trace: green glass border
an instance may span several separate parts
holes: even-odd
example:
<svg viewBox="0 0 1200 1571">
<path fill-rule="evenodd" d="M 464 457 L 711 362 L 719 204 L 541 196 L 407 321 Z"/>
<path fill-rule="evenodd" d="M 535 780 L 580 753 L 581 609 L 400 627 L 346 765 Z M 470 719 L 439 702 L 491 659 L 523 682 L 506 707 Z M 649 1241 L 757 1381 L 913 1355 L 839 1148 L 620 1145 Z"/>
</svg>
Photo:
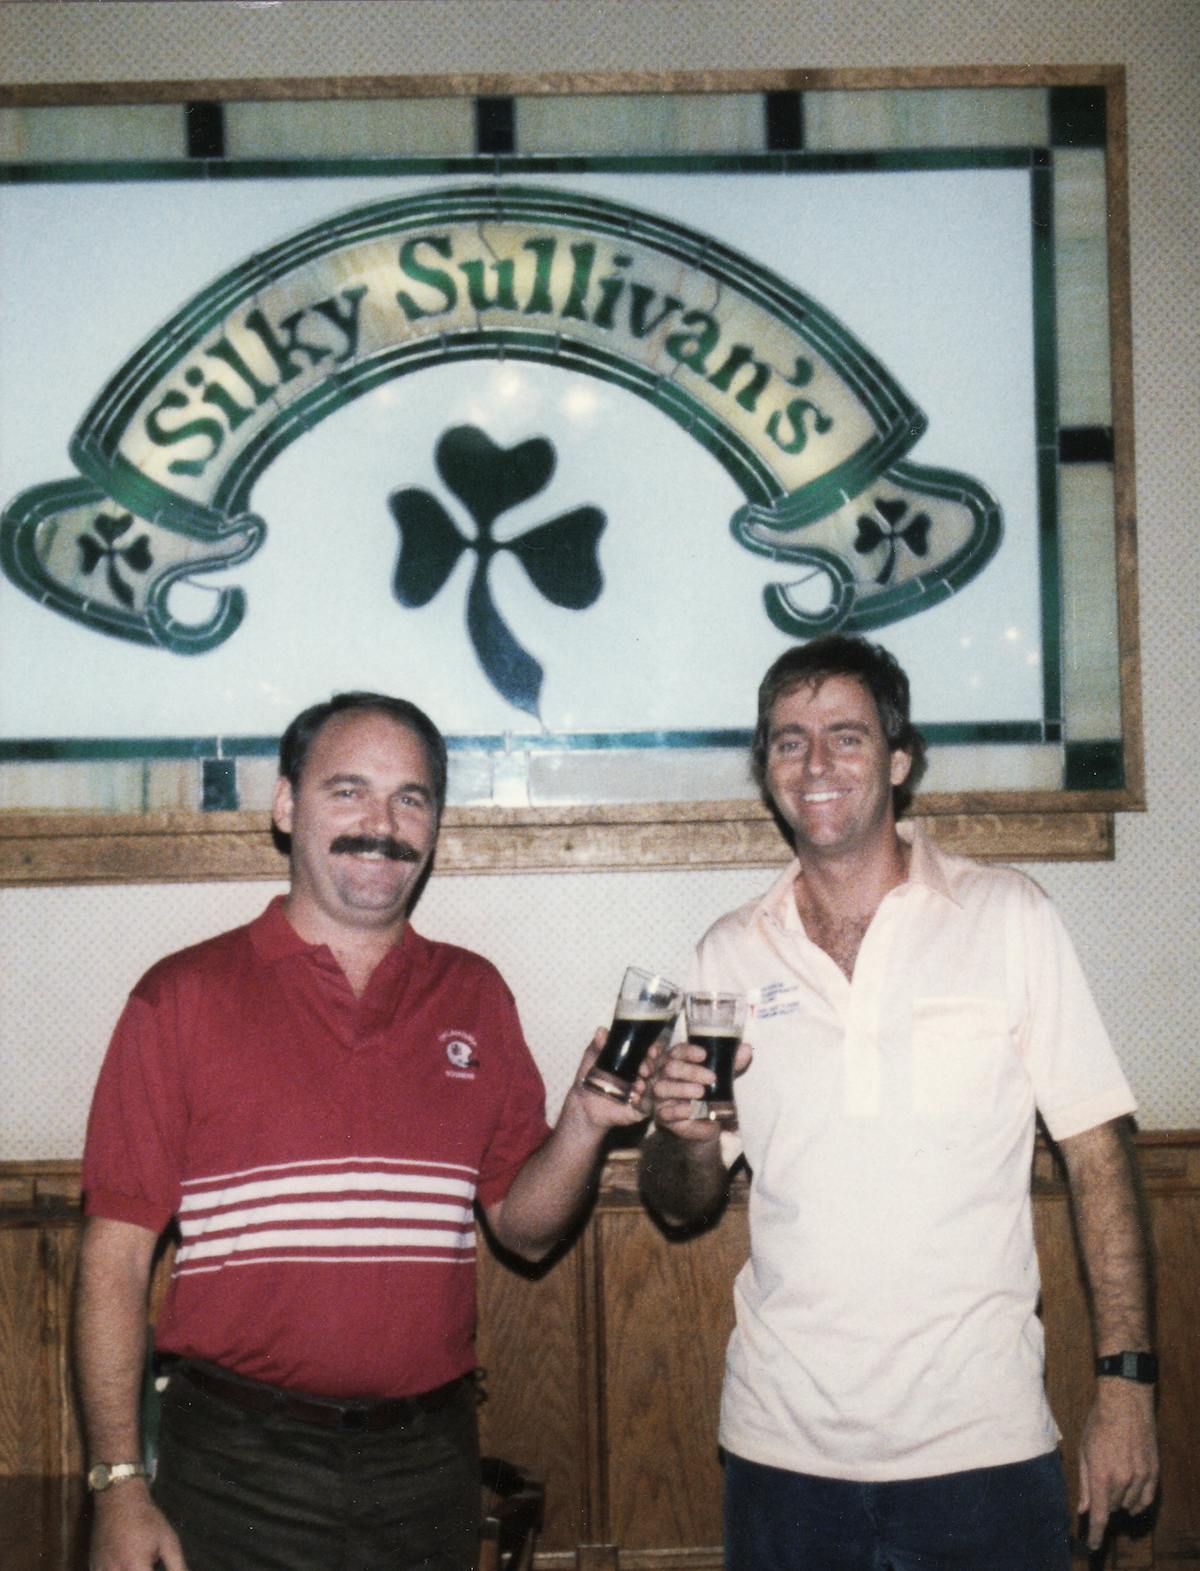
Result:
<svg viewBox="0 0 1200 1571">
<path fill-rule="evenodd" d="M 279 737 L 259 735 L 205 736 L 182 738 L 51 738 L 24 740 L 0 740 L 0 764 L 34 762 L 143 761 L 149 759 L 202 760 L 273 757 L 278 753 Z M 499 754 L 516 751 L 542 754 L 608 751 L 704 750 L 748 750 L 753 740 L 753 730 L 741 728 L 601 732 L 483 733 L 446 734 L 448 752 Z M 970 723 L 930 723 L 919 726 L 926 741 L 935 744 L 1044 744 L 1058 739 L 1050 728 L 1026 720 Z"/>
<path fill-rule="evenodd" d="M 1046 151 L 1031 168 L 1031 257 L 1034 322 L 1035 432 L 1038 508 L 1038 549 L 1041 579 L 1041 635 L 1044 720 L 1049 724 L 1063 721 L 1061 562 L 1058 473 L 1059 457 L 1059 418 L 1053 167 L 1052 156 Z"/>
<path fill-rule="evenodd" d="M 202 812 L 237 811 L 240 805 L 235 759 L 225 756 L 218 758 L 207 758 L 202 761 L 201 772 L 201 797 L 200 808 Z"/>
<path fill-rule="evenodd" d="M 1107 143 L 1107 90 L 1102 84 L 1048 87 L 1048 98 L 1051 144 L 1057 147 L 1105 147 Z"/>
<path fill-rule="evenodd" d="M 1001 147 L 885 149 L 870 152 L 854 151 L 618 155 L 474 154 L 412 158 L 250 159 L 196 160 L 181 154 L 178 160 L 82 161 L 40 164 L 27 161 L 0 161 L 0 184 L 101 184 L 182 180 L 194 182 L 260 179 L 283 180 L 377 177 L 494 177 L 500 179 L 522 175 L 731 173 L 753 175 L 801 173 L 858 173 L 969 169 L 1005 169 L 1029 167 L 1041 149 L 1028 146 Z"/>
<path fill-rule="evenodd" d="M 1065 747 L 1064 776 L 1064 788 L 1068 790 L 1122 790 L 1126 783 L 1123 745 L 1119 737 L 1099 740 L 1068 742 Z"/>
</svg>

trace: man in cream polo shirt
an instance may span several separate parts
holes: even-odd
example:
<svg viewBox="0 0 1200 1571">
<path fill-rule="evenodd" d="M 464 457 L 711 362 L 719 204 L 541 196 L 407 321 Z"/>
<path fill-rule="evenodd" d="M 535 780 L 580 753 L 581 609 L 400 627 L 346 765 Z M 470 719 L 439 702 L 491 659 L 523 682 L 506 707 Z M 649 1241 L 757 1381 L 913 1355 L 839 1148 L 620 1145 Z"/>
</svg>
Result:
<svg viewBox="0 0 1200 1571">
<path fill-rule="evenodd" d="M 1065 1162 L 1092 1299 L 1098 1383 L 1081 1442 L 1080 1510 L 1089 1512 L 1089 1543 L 1099 1546 L 1111 1511 L 1147 1509 L 1158 1484 L 1146 1257 L 1123 1123 L 1135 1106 L 1064 930 L 1048 900 L 1024 874 L 944 854 L 898 818 L 924 765 L 924 743 L 909 719 L 908 679 L 888 653 L 862 640 L 834 636 L 786 651 L 761 684 L 753 766 L 765 797 L 790 831 L 797 856 L 761 898 L 719 920 L 700 942 L 689 986 L 747 993 L 752 1007 L 736 1090 L 738 1134 L 724 1134 L 703 1115 L 701 1050 L 676 1044 L 654 1083 L 655 1129 L 643 1146 L 642 1188 L 650 1207 L 672 1222 L 694 1224 L 719 1213 L 733 1163 L 743 1157 L 750 1171 L 750 1258 L 735 1282 L 736 1326 L 727 1355 L 720 1437 L 726 1460 L 726 1565 L 736 1571 L 1066 1571 L 1070 1561 L 1066 1496 L 1054 1421 L 1046 1402 L 1030 1192 L 1035 1119 L 1039 1113 Z"/>
</svg>

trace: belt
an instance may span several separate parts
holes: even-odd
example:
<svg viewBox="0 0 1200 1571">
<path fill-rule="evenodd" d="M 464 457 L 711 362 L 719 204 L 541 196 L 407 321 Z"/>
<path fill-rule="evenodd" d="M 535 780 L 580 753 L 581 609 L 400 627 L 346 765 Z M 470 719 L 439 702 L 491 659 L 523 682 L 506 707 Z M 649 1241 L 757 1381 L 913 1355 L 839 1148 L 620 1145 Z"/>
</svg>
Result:
<svg viewBox="0 0 1200 1571">
<path fill-rule="evenodd" d="M 286 1418 L 332 1430 L 379 1431 L 410 1422 L 419 1414 L 434 1411 L 452 1401 L 468 1376 L 461 1376 L 427 1392 L 396 1399 L 360 1399 L 342 1401 L 304 1396 L 286 1389 L 259 1383 L 251 1383 L 211 1366 L 184 1360 L 175 1369 L 194 1385 L 246 1411 Z"/>
</svg>

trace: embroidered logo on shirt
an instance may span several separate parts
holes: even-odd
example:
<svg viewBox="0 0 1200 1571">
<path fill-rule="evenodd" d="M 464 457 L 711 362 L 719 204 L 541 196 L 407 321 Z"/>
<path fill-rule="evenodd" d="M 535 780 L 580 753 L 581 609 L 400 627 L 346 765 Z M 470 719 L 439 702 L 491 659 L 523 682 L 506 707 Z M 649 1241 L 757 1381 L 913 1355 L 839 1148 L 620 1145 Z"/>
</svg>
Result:
<svg viewBox="0 0 1200 1571">
<path fill-rule="evenodd" d="M 476 1055 L 477 1043 L 472 1033 L 460 1031 L 447 1031 L 440 1034 L 439 1039 L 443 1044 L 449 1067 L 446 1072 L 448 1077 L 460 1079 L 475 1079 L 475 1072 L 479 1066 L 479 1060 Z"/>
<path fill-rule="evenodd" d="M 771 982 L 750 993 L 752 1019 L 765 1020 L 796 1013 L 800 1008 L 798 985 L 784 982 Z"/>
</svg>

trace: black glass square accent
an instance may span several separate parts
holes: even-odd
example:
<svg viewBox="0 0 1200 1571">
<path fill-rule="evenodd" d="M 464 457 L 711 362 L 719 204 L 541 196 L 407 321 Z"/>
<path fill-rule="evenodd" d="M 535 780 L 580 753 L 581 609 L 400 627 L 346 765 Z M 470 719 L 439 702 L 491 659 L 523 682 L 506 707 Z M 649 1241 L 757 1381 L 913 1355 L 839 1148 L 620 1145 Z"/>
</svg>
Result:
<svg viewBox="0 0 1200 1571">
<path fill-rule="evenodd" d="M 1050 139 L 1054 147 L 1105 147 L 1107 126 L 1106 105 L 1106 89 L 1102 86 L 1051 87 L 1049 94 Z"/>
<path fill-rule="evenodd" d="M 236 811 L 239 806 L 236 773 L 236 763 L 234 759 L 210 759 L 202 760 L 202 781 L 201 810 L 205 812 Z"/>
<path fill-rule="evenodd" d="M 199 159 L 221 159 L 225 157 L 225 131 L 224 108 L 219 102 L 191 102 L 186 105 L 185 116 L 187 157 Z"/>
<path fill-rule="evenodd" d="M 1095 426 L 1091 427 L 1062 427 L 1059 432 L 1059 459 L 1062 464 L 1114 463 L 1114 443 L 1112 427 Z"/>
<path fill-rule="evenodd" d="M 516 124 L 515 103 L 512 97 L 479 97 L 475 103 L 476 149 L 479 154 L 507 154 L 516 150 Z"/>
<path fill-rule="evenodd" d="M 1113 790 L 1123 788 L 1125 781 L 1122 743 L 1118 740 L 1099 740 L 1093 741 L 1067 743 L 1065 747 L 1064 788 L 1068 790 Z"/>
<path fill-rule="evenodd" d="M 801 93 L 793 91 L 772 91 L 765 94 L 765 125 L 767 150 L 773 152 L 799 151 L 804 148 L 803 101 Z"/>
</svg>

